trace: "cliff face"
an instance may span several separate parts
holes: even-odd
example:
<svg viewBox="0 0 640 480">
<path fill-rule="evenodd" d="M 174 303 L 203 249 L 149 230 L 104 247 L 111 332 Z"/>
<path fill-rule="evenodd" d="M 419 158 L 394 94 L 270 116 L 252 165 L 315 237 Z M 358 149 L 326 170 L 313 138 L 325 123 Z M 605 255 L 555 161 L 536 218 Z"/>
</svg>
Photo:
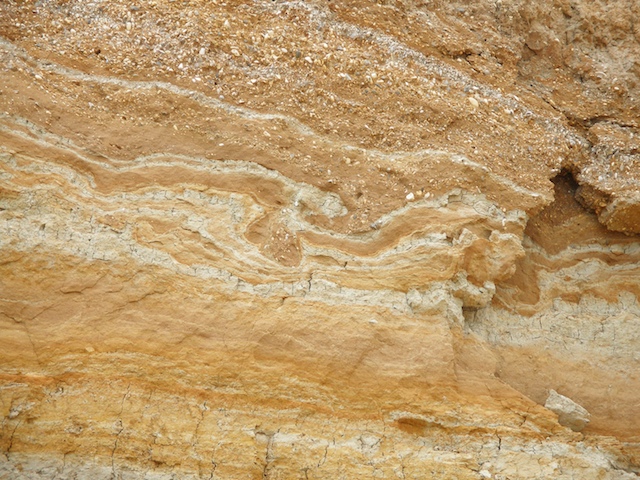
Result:
<svg viewBox="0 0 640 480">
<path fill-rule="evenodd" d="M 284 478 L 633 479 L 640 473 L 640 152 L 640 8 L 636 1 L 292 2 L 65 2 L 2 1 L 0 13 L 0 478 Z M 580 430 L 546 401 L 552 389 L 587 410 L 589 423 Z"/>
</svg>

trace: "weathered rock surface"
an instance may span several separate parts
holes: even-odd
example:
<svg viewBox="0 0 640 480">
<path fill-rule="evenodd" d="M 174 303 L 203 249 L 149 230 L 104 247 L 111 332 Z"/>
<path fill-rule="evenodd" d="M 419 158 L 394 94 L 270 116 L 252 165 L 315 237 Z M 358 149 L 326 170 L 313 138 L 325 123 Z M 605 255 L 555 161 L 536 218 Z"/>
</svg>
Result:
<svg viewBox="0 0 640 480">
<path fill-rule="evenodd" d="M 544 406 L 558 415 L 558 420 L 560 424 L 568 427 L 572 430 L 578 432 L 583 430 L 590 420 L 590 415 L 588 411 L 567 397 L 559 394 L 554 390 L 551 390 Z"/>
<path fill-rule="evenodd" d="M 639 3 L 572 0 L 429 2 L 161 2 L 8 2 L 0 7 L 0 478 L 253 478 L 632 479 L 640 474 L 640 136 Z M 591 414 L 583 431 L 545 406 L 549 391 L 560 391 Z"/>
</svg>

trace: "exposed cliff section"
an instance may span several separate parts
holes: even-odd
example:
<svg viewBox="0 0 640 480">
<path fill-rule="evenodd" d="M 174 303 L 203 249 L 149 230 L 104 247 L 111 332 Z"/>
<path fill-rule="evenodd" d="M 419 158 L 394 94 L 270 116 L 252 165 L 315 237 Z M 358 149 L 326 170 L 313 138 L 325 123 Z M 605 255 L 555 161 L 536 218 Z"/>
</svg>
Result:
<svg viewBox="0 0 640 480">
<path fill-rule="evenodd" d="M 592 415 L 591 431 L 635 437 L 640 429 L 631 412 L 636 408 L 638 400 L 636 395 L 638 378 L 635 367 L 629 370 L 629 365 L 638 365 L 639 287 L 640 245 L 635 237 L 608 231 L 598 221 L 595 214 L 586 210 L 576 199 L 577 186 L 568 173 L 555 179 L 555 201 L 529 221 L 523 245 L 527 253 L 518 262 L 516 274 L 498 287 L 491 306 L 485 309 L 468 312 L 466 326 L 498 348 L 500 359 L 496 374 L 529 397 L 543 403 L 548 391 L 541 385 L 554 385 L 587 408 Z"/>
<path fill-rule="evenodd" d="M 480 478 L 637 478 L 640 468 L 640 379 L 637 374 L 640 361 L 640 167 L 638 148 L 638 35 L 636 2 L 566 2 L 251 2 L 6 2 L 0 5 L 0 326 L 0 473 L 8 478 Z M 577 433 L 562 404 L 582 413 Z M 550 391 L 559 407 L 544 408 Z"/>
</svg>

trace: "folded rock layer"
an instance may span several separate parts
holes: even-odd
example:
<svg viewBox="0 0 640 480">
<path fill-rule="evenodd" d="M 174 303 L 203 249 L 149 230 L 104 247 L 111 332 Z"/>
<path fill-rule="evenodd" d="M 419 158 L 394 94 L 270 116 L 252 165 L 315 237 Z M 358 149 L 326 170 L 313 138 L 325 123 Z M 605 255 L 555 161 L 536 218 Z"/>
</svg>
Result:
<svg viewBox="0 0 640 480">
<path fill-rule="evenodd" d="M 531 2 L 173 2 L 4 2 L 0 13 L 0 478 L 223 478 L 633 479 L 640 475 L 640 305 L 640 161 L 638 146 L 640 33 L 631 18 L 640 14 L 636 2 L 539 1 Z M 545 404 L 551 391 L 587 419 L 574 431 Z"/>
</svg>

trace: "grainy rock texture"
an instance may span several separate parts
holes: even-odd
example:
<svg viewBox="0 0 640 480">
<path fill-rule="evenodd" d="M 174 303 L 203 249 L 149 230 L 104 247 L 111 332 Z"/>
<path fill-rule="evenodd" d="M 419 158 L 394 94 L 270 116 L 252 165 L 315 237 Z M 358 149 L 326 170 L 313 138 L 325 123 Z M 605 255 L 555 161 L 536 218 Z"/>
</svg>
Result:
<svg viewBox="0 0 640 480">
<path fill-rule="evenodd" d="M 6 0 L 0 6 L 0 479 L 351 479 L 355 478 L 444 479 L 634 479 L 640 475 L 640 26 L 640 5 L 636 0 L 296 1 L 125 1 Z M 544 405 L 550 391 L 559 391 L 590 413 L 590 421 L 579 434 Z"/>
<path fill-rule="evenodd" d="M 559 394 L 554 390 L 551 390 L 544 406 L 558 415 L 558 420 L 560 424 L 569 427 L 574 431 L 581 432 L 589 422 L 590 415 L 584 408 L 577 404 L 567 397 Z"/>
</svg>

